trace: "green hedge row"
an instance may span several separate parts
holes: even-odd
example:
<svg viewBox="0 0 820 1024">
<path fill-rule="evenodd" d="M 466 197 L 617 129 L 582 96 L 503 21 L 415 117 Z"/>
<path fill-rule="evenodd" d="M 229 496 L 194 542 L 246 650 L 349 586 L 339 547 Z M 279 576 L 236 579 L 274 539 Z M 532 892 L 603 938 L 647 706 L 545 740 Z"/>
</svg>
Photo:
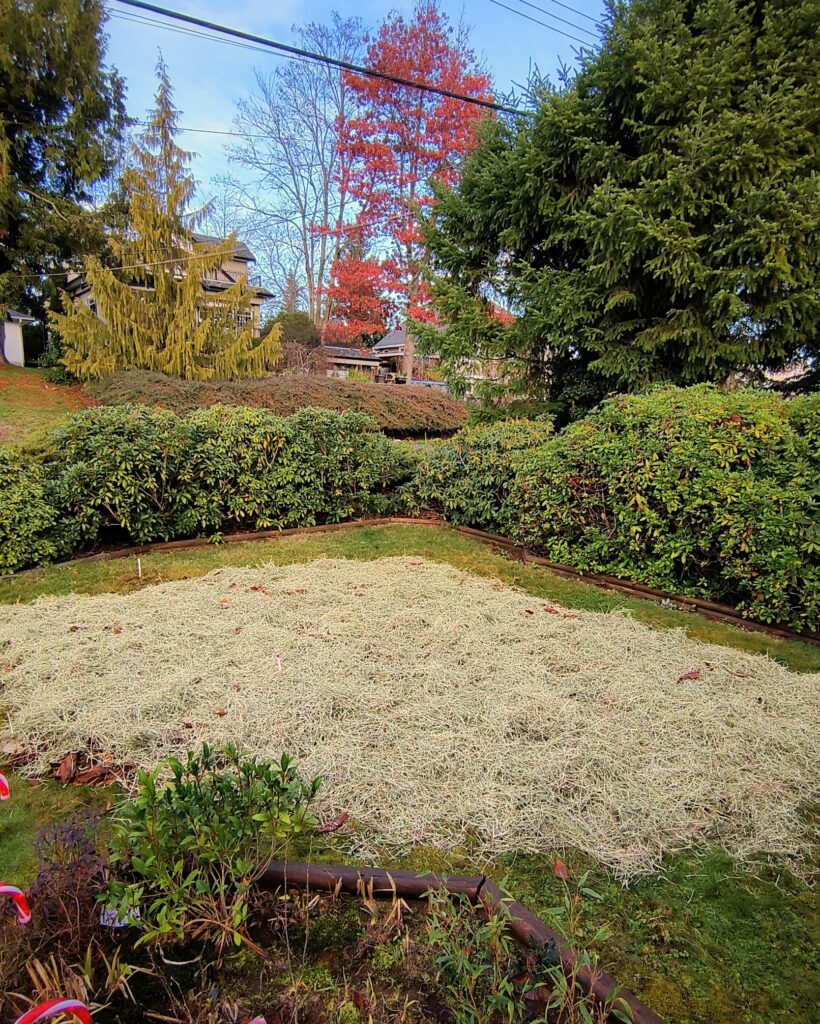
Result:
<svg viewBox="0 0 820 1024">
<path fill-rule="evenodd" d="M 206 382 L 189 381 L 143 370 L 130 370 L 117 373 L 86 385 L 86 392 L 102 404 L 111 405 L 139 403 L 164 407 L 181 414 L 219 404 L 269 409 L 279 415 L 289 416 L 305 407 L 328 408 L 338 412 L 355 411 L 371 416 L 383 432 L 396 436 L 447 435 L 466 425 L 467 407 L 445 392 L 427 387 L 379 384 L 330 378 L 322 376 L 267 377 L 237 381 L 230 380 Z"/>
<path fill-rule="evenodd" d="M 0 448 L 0 571 L 8 572 L 72 554 L 102 542 L 146 542 L 201 535 L 217 536 L 226 529 L 306 526 L 389 510 L 395 488 L 410 476 L 413 460 L 408 446 L 382 436 L 371 419 L 359 413 L 338 414 L 324 409 L 308 409 L 286 419 L 260 409 L 211 407 L 182 418 L 168 411 L 126 406 L 92 409 L 69 417 L 64 425 L 49 434 L 40 452 L 26 453 Z"/>
<path fill-rule="evenodd" d="M 519 422 L 463 431 L 422 458 L 414 488 L 418 504 L 439 508 L 453 521 L 503 533 L 539 550 L 553 561 L 634 580 L 671 592 L 703 597 L 730 604 L 754 619 L 813 631 L 820 627 L 820 395 L 786 401 L 767 392 L 744 390 L 729 393 L 704 385 L 682 389 L 670 387 L 606 401 L 590 417 L 572 424 L 556 436 L 530 446 Z"/>
</svg>

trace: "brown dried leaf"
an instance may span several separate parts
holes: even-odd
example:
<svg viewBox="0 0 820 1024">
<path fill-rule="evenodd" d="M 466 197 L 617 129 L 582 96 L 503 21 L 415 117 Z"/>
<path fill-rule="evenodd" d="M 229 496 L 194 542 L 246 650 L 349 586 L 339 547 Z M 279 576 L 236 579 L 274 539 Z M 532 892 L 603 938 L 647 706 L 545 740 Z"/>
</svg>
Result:
<svg viewBox="0 0 820 1024">
<path fill-rule="evenodd" d="M 563 860 L 557 858 L 553 861 L 552 868 L 552 872 L 555 877 L 565 882 L 569 882 L 570 878 L 567 866 Z"/>
<path fill-rule="evenodd" d="M 685 673 L 678 678 L 677 682 L 692 680 L 698 680 L 700 677 L 700 670 L 694 669 Z"/>
<path fill-rule="evenodd" d="M 330 833 L 339 830 L 349 819 L 349 814 L 346 812 L 342 812 L 331 821 L 324 825 L 318 827 L 316 831 L 320 833 Z"/>
<path fill-rule="evenodd" d="M 70 753 L 63 758 L 56 770 L 54 774 L 64 786 L 69 784 L 77 773 L 77 755 L 74 753 Z"/>
</svg>

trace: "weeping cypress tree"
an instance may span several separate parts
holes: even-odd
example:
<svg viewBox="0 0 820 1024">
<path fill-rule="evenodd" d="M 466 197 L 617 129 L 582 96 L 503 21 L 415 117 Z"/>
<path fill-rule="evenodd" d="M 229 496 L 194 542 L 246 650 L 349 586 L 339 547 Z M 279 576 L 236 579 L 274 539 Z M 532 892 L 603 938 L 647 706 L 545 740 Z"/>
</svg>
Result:
<svg viewBox="0 0 820 1024">
<path fill-rule="evenodd" d="M 193 232 L 208 211 L 186 212 L 196 188 L 188 169 L 192 155 L 176 145 L 178 112 L 172 103 L 172 90 L 165 66 L 159 62 L 156 107 L 143 134 L 133 148 L 133 166 L 125 172 L 123 184 L 129 199 L 129 231 L 122 237 L 111 237 L 112 267 L 91 256 L 84 261 L 84 271 L 97 305 L 97 316 L 88 307 L 65 300 L 66 314 L 52 313 L 52 323 L 64 342 L 63 364 L 80 378 L 98 377 L 121 369 L 142 368 L 194 380 L 263 375 L 279 357 L 281 329 L 275 328 L 262 339 L 254 338 L 249 288 L 243 277 L 225 290 L 205 292 L 202 279 L 213 276 L 236 249 L 233 236 L 214 246 L 195 243 Z"/>
</svg>

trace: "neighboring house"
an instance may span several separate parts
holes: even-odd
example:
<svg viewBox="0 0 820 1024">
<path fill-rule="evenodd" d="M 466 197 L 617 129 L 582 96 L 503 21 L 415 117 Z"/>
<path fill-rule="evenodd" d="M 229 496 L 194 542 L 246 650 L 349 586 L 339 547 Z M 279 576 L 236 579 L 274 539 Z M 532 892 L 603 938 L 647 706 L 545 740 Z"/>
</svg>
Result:
<svg viewBox="0 0 820 1024">
<path fill-rule="evenodd" d="M 356 371 L 374 379 L 380 371 L 381 363 L 379 357 L 371 350 L 340 346 L 322 345 L 319 350 L 323 357 L 326 375 L 330 377 L 345 378 L 349 376 L 350 371 Z"/>
<path fill-rule="evenodd" d="M 392 330 L 373 346 L 372 353 L 380 359 L 384 374 L 393 374 L 400 377 L 404 377 L 404 363 L 406 340 L 406 332 L 404 327 L 398 327 Z M 483 381 L 500 379 L 502 360 L 498 359 L 465 360 L 458 370 L 467 384 L 467 394 L 473 394 L 477 383 Z M 420 355 L 414 345 L 413 358 L 413 382 L 424 382 L 430 369 L 439 365 L 441 359 L 436 354 Z"/>
<path fill-rule="evenodd" d="M 385 373 L 390 373 L 400 377 L 404 377 L 404 361 L 407 335 L 406 330 L 402 325 L 392 330 L 373 346 L 372 353 L 378 358 Z M 439 362 L 439 357 L 435 355 L 421 355 L 414 348 L 413 357 L 413 376 L 423 379 L 427 369 L 437 366 Z"/>
<path fill-rule="evenodd" d="M 35 323 L 35 318 L 8 308 L 0 321 L 0 363 L 6 363 L 21 367 L 25 366 L 25 355 L 23 333 L 23 327 Z"/>
<path fill-rule="evenodd" d="M 273 294 L 261 286 L 257 276 L 250 274 L 250 264 L 255 262 L 255 257 L 249 248 L 243 243 L 238 241 L 231 259 L 225 260 L 218 271 L 203 279 L 203 287 L 205 291 L 214 293 L 228 289 L 242 277 L 246 278 L 250 286 L 250 311 L 243 315 L 247 318 L 238 320 L 238 326 L 245 326 L 249 320 L 253 320 L 255 337 L 260 335 L 261 309 L 264 302 L 273 298 Z M 91 287 L 82 274 L 69 274 L 66 290 L 72 302 L 87 305 L 96 315 L 97 305 Z M 217 237 L 194 233 L 193 238 L 196 243 L 212 245 L 220 245 L 225 240 Z"/>
</svg>

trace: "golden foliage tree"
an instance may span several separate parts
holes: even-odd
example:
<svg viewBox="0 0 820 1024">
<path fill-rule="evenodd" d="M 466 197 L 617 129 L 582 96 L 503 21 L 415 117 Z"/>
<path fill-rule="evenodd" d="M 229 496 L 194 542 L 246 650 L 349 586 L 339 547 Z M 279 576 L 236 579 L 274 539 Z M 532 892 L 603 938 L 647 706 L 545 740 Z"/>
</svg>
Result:
<svg viewBox="0 0 820 1024">
<path fill-rule="evenodd" d="M 122 179 L 129 201 L 129 229 L 122 237 L 111 237 L 112 267 L 91 256 L 84 260 L 84 272 L 96 302 L 97 312 L 65 297 L 65 313 L 52 313 L 51 322 L 64 341 L 63 363 L 69 371 L 82 378 L 98 377 L 122 369 L 143 368 L 195 380 L 263 375 L 279 357 L 281 328 L 275 328 L 263 338 L 255 338 L 248 283 L 243 276 L 224 290 L 206 290 L 204 285 L 235 252 L 235 240 L 232 236 L 215 245 L 196 243 L 193 232 L 208 211 L 186 212 L 195 192 L 195 182 L 188 169 L 192 155 L 176 145 L 178 112 L 172 103 L 172 90 L 165 66 L 160 61 L 155 111 L 133 150 L 133 163 Z"/>
</svg>

